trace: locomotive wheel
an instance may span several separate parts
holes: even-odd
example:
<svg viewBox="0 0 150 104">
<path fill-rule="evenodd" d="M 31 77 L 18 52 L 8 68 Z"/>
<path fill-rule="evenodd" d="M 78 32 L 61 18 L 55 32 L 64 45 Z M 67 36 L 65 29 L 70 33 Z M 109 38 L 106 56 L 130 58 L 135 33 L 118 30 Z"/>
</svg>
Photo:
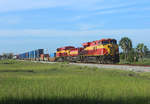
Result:
<svg viewBox="0 0 150 104">
<path fill-rule="evenodd" d="M 88 57 L 86 55 L 84 58 L 84 63 L 87 63 L 88 61 Z"/>
<path fill-rule="evenodd" d="M 80 56 L 80 62 L 84 62 L 84 56 Z"/>
<path fill-rule="evenodd" d="M 105 61 L 105 64 L 109 64 L 109 60 L 107 58 Z"/>
<path fill-rule="evenodd" d="M 96 58 L 96 63 L 101 64 L 100 57 L 98 55 Z"/>
<path fill-rule="evenodd" d="M 100 58 L 100 64 L 103 64 L 103 61 L 101 55 Z"/>
<path fill-rule="evenodd" d="M 101 56 L 102 64 L 105 64 L 105 59 L 103 55 L 102 58 Z"/>
</svg>

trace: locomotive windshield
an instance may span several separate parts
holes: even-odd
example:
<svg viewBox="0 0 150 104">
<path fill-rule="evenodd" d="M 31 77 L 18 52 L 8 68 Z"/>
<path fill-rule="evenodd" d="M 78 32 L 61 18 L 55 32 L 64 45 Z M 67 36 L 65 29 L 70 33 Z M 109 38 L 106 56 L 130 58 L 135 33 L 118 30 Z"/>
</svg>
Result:
<svg viewBox="0 0 150 104">
<path fill-rule="evenodd" d="M 113 44 L 117 44 L 117 41 L 115 40 L 111 40 L 110 43 Z"/>
<path fill-rule="evenodd" d="M 102 41 L 102 44 L 106 45 L 104 44 L 109 44 L 109 41 Z"/>
<path fill-rule="evenodd" d="M 111 44 L 117 44 L 117 41 L 115 40 L 104 40 L 106 41 L 99 42 L 99 44 L 104 44 L 102 45 Z"/>
</svg>

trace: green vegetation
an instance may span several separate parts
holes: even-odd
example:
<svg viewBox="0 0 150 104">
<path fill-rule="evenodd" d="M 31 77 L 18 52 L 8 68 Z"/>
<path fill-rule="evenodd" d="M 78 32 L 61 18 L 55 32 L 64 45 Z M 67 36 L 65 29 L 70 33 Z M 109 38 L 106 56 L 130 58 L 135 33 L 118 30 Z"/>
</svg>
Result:
<svg viewBox="0 0 150 104">
<path fill-rule="evenodd" d="M 119 64 L 125 64 L 138 65 L 150 65 L 150 58 L 147 58 L 143 59 L 143 61 L 141 60 L 133 62 L 126 61 L 121 59 Z"/>
<path fill-rule="evenodd" d="M 149 73 L 137 73 L 125 71 L 117 70 L 113 70 L 93 68 L 77 66 L 73 66 L 66 63 L 52 64 L 47 64 L 37 63 L 25 62 L 13 61 L 0 61 L 0 104 L 150 104 L 150 80 Z"/>
<path fill-rule="evenodd" d="M 13 53 L 3 53 L 3 55 L 0 55 L 0 59 L 13 59 L 14 56 Z"/>
<path fill-rule="evenodd" d="M 132 43 L 131 39 L 130 39 L 127 37 L 123 37 L 119 42 L 119 46 L 122 48 L 124 56 L 124 59 L 127 61 L 129 58 L 129 54 L 132 49 Z"/>
<path fill-rule="evenodd" d="M 136 50 L 137 48 L 137 52 L 138 54 L 140 59 L 143 61 L 144 56 L 146 56 L 148 52 L 148 50 L 147 46 L 146 46 L 142 43 L 140 43 L 138 44 Z"/>
<path fill-rule="evenodd" d="M 132 45 L 132 40 L 127 37 L 123 37 L 119 42 L 119 46 L 122 48 L 123 52 L 120 53 L 120 60 L 121 60 L 120 64 L 133 64 L 146 65 L 150 65 L 150 61 L 148 60 L 144 60 L 144 58 L 148 58 L 149 56 L 149 50 L 147 46 L 145 45 L 143 44 L 145 43 L 139 43 L 136 48 L 133 48 Z"/>
</svg>

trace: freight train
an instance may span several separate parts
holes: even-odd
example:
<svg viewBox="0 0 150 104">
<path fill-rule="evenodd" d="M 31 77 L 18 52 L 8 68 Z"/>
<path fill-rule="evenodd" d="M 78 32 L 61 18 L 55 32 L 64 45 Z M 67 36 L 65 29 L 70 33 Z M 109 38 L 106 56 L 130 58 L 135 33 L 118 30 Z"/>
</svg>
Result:
<svg viewBox="0 0 150 104">
<path fill-rule="evenodd" d="M 62 62 L 66 61 L 71 62 L 85 62 L 83 63 L 93 62 L 97 63 L 104 64 L 118 63 L 119 61 L 119 47 L 117 43 L 117 40 L 113 39 L 103 39 L 94 41 L 90 42 L 84 43 L 81 45 L 84 47 L 81 47 L 77 48 L 73 46 L 69 46 L 58 48 L 57 47 L 56 53 L 50 54 L 44 54 L 44 49 L 40 49 L 33 51 L 21 54 L 18 55 L 18 59 L 28 60 L 45 61 L 51 61 Z"/>
</svg>

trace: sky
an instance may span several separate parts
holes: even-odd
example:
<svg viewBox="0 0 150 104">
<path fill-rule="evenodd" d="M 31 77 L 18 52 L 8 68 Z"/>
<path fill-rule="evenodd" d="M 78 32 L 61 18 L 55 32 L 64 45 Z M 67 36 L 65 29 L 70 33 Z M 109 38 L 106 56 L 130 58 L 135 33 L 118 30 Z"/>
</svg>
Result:
<svg viewBox="0 0 150 104">
<path fill-rule="evenodd" d="M 122 37 L 129 37 L 133 42 L 134 48 L 139 43 L 143 43 L 150 48 L 150 0 L 0 0 L 0 54 L 7 52 L 12 52 L 16 54 L 36 49 L 43 48 L 51 52 L 55 52 L 56 48 L 67 46 L 72 46 L 81 47 L 82 43 L 95 40 L 99 40 L 103 38 L 114 38 L 119 41 Z"/>
</svg>

